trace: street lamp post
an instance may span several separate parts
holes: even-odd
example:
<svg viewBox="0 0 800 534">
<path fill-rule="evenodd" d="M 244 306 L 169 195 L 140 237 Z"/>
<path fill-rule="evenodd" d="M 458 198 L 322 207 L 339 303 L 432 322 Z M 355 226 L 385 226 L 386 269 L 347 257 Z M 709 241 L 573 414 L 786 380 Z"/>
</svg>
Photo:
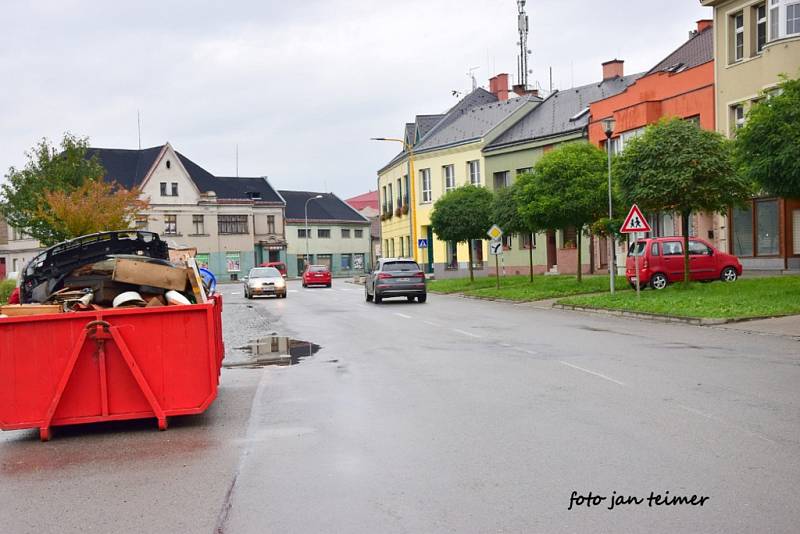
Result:
<svg viewBox="0 0 800 534">
<path fill-rule="evenodd" d="M 323 198 L 323 195 L 318 195 L 311 197 L 306 200 L 304 209 L 305 215 L 305 227 L 306 249 L 306 255 L 305 257 L 306 267 L 309 263 L 309 238 L 308 215 L 308 203 L 312 200 L 319 199 Z"/>
<path fill-rule="evenodd" d="M 602 120 L 603 129 L 607 139 L 606 147 L 607 151 L 608 169 L 608 196 L 609 224 L 613 216 L 612 195 L 611 150 L 611 138 L 614 132 L 615 124 L 615 119 L 611 117 Z M 610 238 L 609 271 L 609 276 L 610 290 L 611 294 L 615 294 L 615 277 L 616 273 L 615 250 L 615 239 L 613 233 L 609 231 Z"/>
<path fill-rule="evenodd" d="M 416 198 L 415 193 L 414 160 L 413 146 L 401 139 L 378 137 L 370 140 L 381 141 L 389 141 L 398 142 L 402 144 L 408 153 L 408 171 L 410 191 L 406 191 L 409 196 L 408 202 L 410 213 L 410 245 L 413 252 L 413 257 L 414 261 L 418 261 L 417 259 L 418 251 L 416 235 L 416 210 L 414 204 Z"/>
</svg>

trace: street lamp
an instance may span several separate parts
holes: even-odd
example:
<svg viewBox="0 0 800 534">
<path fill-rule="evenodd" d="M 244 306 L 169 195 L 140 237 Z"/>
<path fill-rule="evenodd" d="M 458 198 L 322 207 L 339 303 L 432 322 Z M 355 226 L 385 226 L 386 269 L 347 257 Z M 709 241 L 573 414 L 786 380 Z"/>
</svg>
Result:
<svg viewBox="0 0 800 534">
<path fill-rule="evenodd" d="M 309 261 L 309 239 L 308 216 L 308 203 L 312 200 L 321 199 L 324 195 L 318 195 L 308 198 L 305 203 L 305 227 L 306 249 L 306 257 L 305 259 L 307 265 Z"/>
<path fill-rule="evenodd" d="M 612 195 L 611 152 L 611 138 L 614 132 L 615 124 L 615 120 L 612 116 L 601 121 L 603 129 L 607 139 L 606 147 L 607 149 L 608 171 L 608 198 L 609 224 L 613 216 Z M 615 258 L 615 239 L 613 233 L 609 230 L 610 240 L 609 269 L 610 290 L 611 294 L 615 294 L 615 277 L 616 273 Z"/>
<path fill-rule="evenodd" d="M 415 193 L 414 160 L 413 145 L 401 139 L 393 138 L 377 137 L 370 139 L 376 141 L 387 141 L 398 142 L 402 144 L 404 148 L 408 153 L 408 171 L 410 190 L 406 192 L 409 196 L 408 202 L 410 213 L 410 238 L 414 261 L 417 261 L 417 254 L 418 250 L 416 236 L 416 210 L 413 204 L 416 198 Z"/>
</svg>

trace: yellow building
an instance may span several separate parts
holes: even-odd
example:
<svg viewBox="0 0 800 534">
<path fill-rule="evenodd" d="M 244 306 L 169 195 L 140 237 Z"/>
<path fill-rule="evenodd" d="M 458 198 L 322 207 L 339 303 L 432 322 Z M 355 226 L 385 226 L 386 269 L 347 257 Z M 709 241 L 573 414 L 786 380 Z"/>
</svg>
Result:
<svg viewBox="0 0 800 534">
<path fill-rule="evenodd" d="M 381 209 L 382 257 L 414 257 L 426 271 L 439 277 L 462 276 L 469 267 L 467 243 L 448 243 L 438 240 L 430 229 L 430 214 L 437 199 L 453 188 L 467 184 L 486 185 L 485 166 L 482 148 L 512 126 L 542 100 L 535 95 L 524 95 L 509 99 L 507 75 L 499 75 L 491 80 L 491 92 L 479 87 L 466 96 L 445 114 L 418 116 L 415 122 L 405 125 L 404 150 L 378 172 L 378 187 Z M 474 268 L 481 269 L 485 267 L 488 253 L 484 240 L 472 241 Z M 409 183 L 410 159 L 413 160 L 413 184 Z M 412 221 L 415 217 L 416 227 L 412 233 Z M 413 186 L 413 195 L 409 193 Z"/>
<path fill-rule="evenodd" d="M 714 7 L 714 43 L 716 90 L 716 123 L 718 132 L 733 138 L 737 129 L 744 124 L 749 108 L 778 85 L 780 73 L 796 78 L 800 73 L 800 2 L 796 0 L 701 0 L 701 5 Z M 759 197 L 751 200 L 746 209 L 734 209 L 721 223 L 726 230 L 729 251 L 739 256 L 745 268 L 771 270 L 800 269 L 800 200 L 771 197 Z"/>
</svg>

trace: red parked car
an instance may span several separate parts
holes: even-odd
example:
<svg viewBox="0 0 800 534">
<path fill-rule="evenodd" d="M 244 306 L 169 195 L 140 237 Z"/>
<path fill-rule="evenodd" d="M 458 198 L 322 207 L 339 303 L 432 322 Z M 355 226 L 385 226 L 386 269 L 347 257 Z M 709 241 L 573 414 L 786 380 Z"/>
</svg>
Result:
<svg viewBox="0 0 800 534">
<path fill-rule="evenodd" d="M 332 283 L 332 278 L 330 269 L 325 265 L 309 265 L 303 273 L 302 278 L 302 283 L 303 287 L 307 287 L 311 285 L 324 285 L 327 287 L 331 287 Z"/>
<path fill-rule="evenodd" d="M 683 236 L 640 239 L 636 253 L 639 257 L 640 286 L 650 285 L 653 289 L 664 289 L 669 283 L 683 281 L 684 269 Z M 736 256 L 719 251 L 703 239 L 692 237 L 689 241 L 689 257 L 690 279 L 701 281 L 722 280 L 728 282 L 735 281 L 742 273 L 742 266 Z M 630 244 L 626 264 L 626 277 L 632 285 L 635 285 L 635 271 L 634 244 Z"/>
</svg>

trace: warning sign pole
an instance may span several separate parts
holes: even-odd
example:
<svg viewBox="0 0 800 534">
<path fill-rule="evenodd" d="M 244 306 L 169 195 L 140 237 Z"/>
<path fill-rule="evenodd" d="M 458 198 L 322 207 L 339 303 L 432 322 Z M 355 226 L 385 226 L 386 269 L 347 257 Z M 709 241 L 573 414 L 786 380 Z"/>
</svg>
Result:
<svg viewBox="0 0 800 534">
<path fill-rule="evenodd" d="M 634 249 L 635 273 L 635 280 L 637 300 L 640 299 L 640 285 L 639 262 L 638 239 L 638 232 L 634 232 Z"/>
</svg>

